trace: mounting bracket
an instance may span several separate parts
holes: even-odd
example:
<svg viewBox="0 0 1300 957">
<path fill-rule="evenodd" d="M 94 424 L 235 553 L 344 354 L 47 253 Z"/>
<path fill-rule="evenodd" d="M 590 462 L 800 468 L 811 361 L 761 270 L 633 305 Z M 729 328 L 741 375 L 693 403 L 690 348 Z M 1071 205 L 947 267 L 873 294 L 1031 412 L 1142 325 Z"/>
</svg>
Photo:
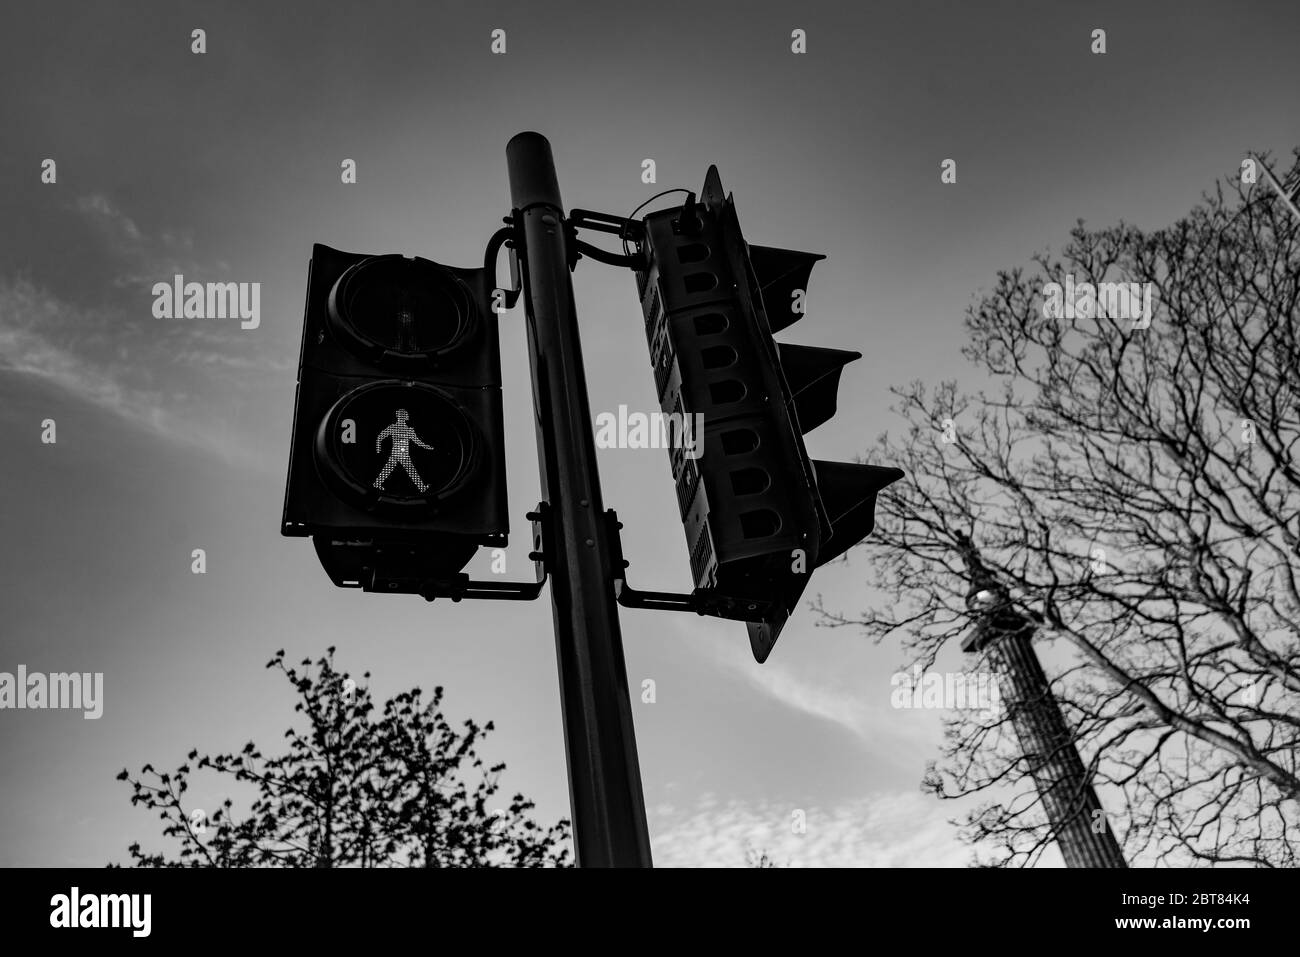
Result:
<svg viewBox="0 0 1300 957">
<path fill-rule="evenodd" d="M 566 222 L 567 236 L 570 245 L 569 268 L 573 270 L 580 255 L 586 255 L 595 260 L 612 266 L 642 269 L 646 265 L 645 258 L 640 252 L 631 254 L 617 254 L 577 239 L 577 229 L 583 228 L 615 235 L 625 243 L 630 242 L 639 243 L 644 237 L 644 226 L 641 221 L 582 209 L 572 209 Z"/>
<path fill-rule="evenodd" d="M 463 599 L 534 600 L 539 597 L 541 590 L 547 579 L 546 546 L 550 521 L 549 506 L 545 503 L 539 503 L 535 510 L 526 515 L 532 522 L 533 549 L 528 556 L 534 563 L 536 579 L 532 582 L 509 582 L 470 580 L 468 575 L 463 572 L 446 579 L 432 579 L 423 584 L 418 593 L 429 602 L 441 597 L 449 598 L 456 603 Z"/>
<path fill-rule="evenodd" d="M 707 589 L 698 589 L 689 594 L 659 591 L 645 591 L 634 588 L 627 583 L 626 569 L 631 565 L 624 557 L 619 532 L 623 527 L 614 510 L 610 509 L 605 512 L 611 553 L 611 562 L 617 602 L 624 607 L 685 612 L 692 612 L 701 616 L 707 615 L 744 620 L 738 612 L 738 602 L 734 599 L 715 595 Z"/>
<path fill-rule="evenodd" d="M 507 216 L 504 220 L 508 225 L 498 230 L 490 239 L 485 251 L 484 267 L 494 286 L 496 281 L 496 267 L 498 255 L 503 245 L 509 250 L 509 261 L 512 289 L 502 290 L 504 297 L 503 305 L 506 310 L 514 307 L 522 291 L 522 286 L 515 240 L 516 229 L 512 218 Z"/>
</svg>

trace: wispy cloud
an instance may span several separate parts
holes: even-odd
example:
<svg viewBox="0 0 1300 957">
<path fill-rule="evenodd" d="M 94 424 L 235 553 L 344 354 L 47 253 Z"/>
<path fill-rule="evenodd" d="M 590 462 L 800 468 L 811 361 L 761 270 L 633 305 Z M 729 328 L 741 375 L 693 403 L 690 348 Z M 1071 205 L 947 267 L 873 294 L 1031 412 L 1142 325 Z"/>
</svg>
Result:
<svg viewBox="0 0 1300 957">
<path fill-rule="evenodd" d="M 206 450 L 230 464 L 259 465 L 247 437 L 238 435 L 227 414 L 243 397 L 295 368 L 291 358 L 268 354 L 235 326 L 219 328 L 200 322 L 171 322 L 153 318 L 151 286 L 178 273 L 219 276 L 228 269 L 224 263 L 205 271 L 192 257 L 193 237 L 189 231 L 171 228 L 152 234 L 100 193 L 81 196 L 68 204 L 80 229 L 95 237 L 111 264 L 99 289 L 79 289 L 75 302 L 22 276 L 0 276 L 0 370 L 36 377 L 153 434 L 163 440 Z"/>
<path fill-rule="evenodd" d="M 194 238 L 191 230 L 167 228 L 151 233 L 142 230 L 134 220 L 102 193 L 93 193 L 78 197 L 69 204 L 89 231 L 98 237 L 105 251 L 116 264 L 119 273 L 112 279 L 112 286 L 118 290 L 169 278 L 176 273 L 194 273 L 202 271 L 204 266 L 193 258 Z M 222 272 L 229 268 L 224 262 L 215 267 Z"/>
<path fill-rule="evenodd" d="M 908 761 L 914 759 L 918 748 L 936 749 L 941 737 L 941 712 L 901 710 L 892 708 L 890 677 L 893 672 L 874 660 L 882 655 L 869 648 L 860 653 L 851 652 L 819 654 L 809 663 L 799 664 L 773 657 L 760 666 L 744 654 L 738 654 L 735 642 L 698 641 L 693 644 L 724 670 L 739 673 L 750 686 L 789 708 L 844 728 L 877 754 L 884 747 L 892 757 Z"/>
<path fill-rule="evenodd" d="M 286 358 L 282 359 L 260 355 L 235 355 L 209 350 L 189 350 L 175 353 L 171 358 L 172 363 L 183 365 L 211 367 L 222 367 L 228 369 L 260 373 L 296 371 L 295 360 Z"/>
<path fill-rule="evenodd" d="M 790 707 L 841 726 L 864 740 L 869 740 L 874 722 L 872 715 L 880 710 L 871 700 L 871 691 L 863 682 L 846 689 L 826 680 L 806 677 L 784 665 L 772 662 L 759 666 L 742 660 L 744 675 L 753 686 Z"/>
<path fill-rule="evenodd" d="M 964 867 L 970 862 L 972 850 L 958 841 L 956 828 L 947 820 L 954 815 L 953 807 L 919 793 L 877 793 L 833 807 L 810 806 L 799 808 L 768 802 L 719 801 L 707 794 L 687 812 L 666 804 L 649 810 L 656 866 L 746 866 L 746 848 L 765 853 L 778 864 L 796 867 Z"/>
<path fill-rule="evenodd" d="M 35 377 L 167 441 L 205 450 L 232 464 L 251 464 L 241 442 L 233 441 L 228 429 L 211 427 L 191 404 L 184 402 L 188 394 L 147 386 L 148 376 L 135 373 L 125 364 L 130 352 L 122 345 L 110 356 L 92 362 L 79 351 L 51 340 L 43 330 L 69 330 L 95 327 L 103 318 L 57 300 L 26 282 L 0 282 L 0 370 Z"/>
<path fill-rule="evenodd" d="M 74 202 L 74 206 L 91 223 L 106 233 L 110 239 L 120 246 L 125 243 L 138 244 L 144 239 L 143 235 L 133 220 L 115 207 L 107 197 L 101 194 L 79 196 Z"/>
</svg>

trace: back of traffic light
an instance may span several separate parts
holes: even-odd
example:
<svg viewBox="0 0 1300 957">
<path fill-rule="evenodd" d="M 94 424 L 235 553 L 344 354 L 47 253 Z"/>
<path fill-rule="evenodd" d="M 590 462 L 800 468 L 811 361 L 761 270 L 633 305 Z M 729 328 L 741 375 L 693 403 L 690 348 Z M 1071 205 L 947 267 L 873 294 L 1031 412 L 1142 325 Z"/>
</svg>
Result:
<svg viewBox="0 0 1300 957">
<path fill-rule="evenodd" d="M 456 577 L 480 546 L 504 547 L 508 533 L 498 328 L 488 270 L 449 267 L 425 259 L 348 253 L 316 244 L 310 268 L 282 534 L 312 537 L 319 559 L 335 585 L 381 592 L 430 594 L 431 583 Z"/>
<path fill-rule="evenodd" d="M 724 194 L 716 167 L 710 167 L 699 200 L 692 193 L 683 206 L 644 217 L 637 279 L 660 405 L 665 415 L 703 416 L 702 454 L 691 456 L 678 447 L 670 451 L 671 465 L 694 578 L 694 608 L 703 613 L 747 622 L 754 658 L 764 662 L 815 569 L 847 550 L 873 530 L 876 493 L 904 473 L 894 468 L 811 460 L 802 436 L 835 415 L 840 370 L 860 353 L 779 343 L 772 337 L 802 316 L 808 278 L 820 255 L 748 244 L 742 235 L 732 198 Z"/>
</svg>

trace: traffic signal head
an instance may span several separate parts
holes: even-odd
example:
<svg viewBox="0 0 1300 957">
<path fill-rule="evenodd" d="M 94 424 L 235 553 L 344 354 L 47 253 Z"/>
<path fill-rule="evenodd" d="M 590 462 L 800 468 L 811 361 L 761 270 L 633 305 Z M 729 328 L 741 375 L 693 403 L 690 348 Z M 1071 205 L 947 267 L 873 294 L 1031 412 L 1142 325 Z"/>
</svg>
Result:
<svg viewBox="0 0 1300 957">
<path fill-rule="evenodd" d="M 388 592 L 419 592 L 428 581 L 458 574 L 480 545 L 505 545 L 508 533 L 498 331 L 486 269 L 461 269 L 398 255 L 371 256 L 346 253 L 317 244 L 311 262 L 282 534 L 313 537 L 324 568 L 336 585 Z"/>
<path fill-rule="evenodd" d="M 732 198 L 724 194 L 716 167 L 710 167 L 699 199 L 691 194 L 683 206 L 644 217 L 643 266 L 637 277 L 660 404 L 665 414 L 703 416 L 702 453 L 693 457 L 678 447 L 670 452 L 699 608 L 707 613 L 748 622 L 752 650 L 758 662 L 765 660 L 805 587 L 812 570 L 840 554 L 871 532 L 877 491 L 903 475 L 898 469 L 811 460 L 802 435 L 834 416 L 840 370 L 860 353 L 779 343 L 772 336 L 802 316 L 809 276 L 820 255 L 748 244 L 741 233 Z"/>
</svg>

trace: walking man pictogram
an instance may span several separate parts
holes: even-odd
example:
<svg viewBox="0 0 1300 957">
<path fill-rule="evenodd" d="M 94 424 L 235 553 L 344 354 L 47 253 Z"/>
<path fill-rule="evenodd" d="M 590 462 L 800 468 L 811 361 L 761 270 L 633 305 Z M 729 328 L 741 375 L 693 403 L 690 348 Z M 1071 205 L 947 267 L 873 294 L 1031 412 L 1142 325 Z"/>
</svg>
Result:
<svg viewBox="0 0 1300 957">
<path fill-rule="evenodd" d="M 382 430 L 376 438 L 376 453 L 382 452 L 382 442 L 386 436 L 392 441 L 389 459 L 373 483 L 376 489 L 382 490 L 385 482 L 400 463 L 418 491 L 423 492 L 428 491 L 428 485 L 422 481 L 410 458 L 410 443 L 413 442 L 421 448 L 432 451 L 432 447 L 421 440 L 407 423 L 409 418 L 407 411 L 399 408 L 396 412 L 396 421 Z"/>
</svg>

